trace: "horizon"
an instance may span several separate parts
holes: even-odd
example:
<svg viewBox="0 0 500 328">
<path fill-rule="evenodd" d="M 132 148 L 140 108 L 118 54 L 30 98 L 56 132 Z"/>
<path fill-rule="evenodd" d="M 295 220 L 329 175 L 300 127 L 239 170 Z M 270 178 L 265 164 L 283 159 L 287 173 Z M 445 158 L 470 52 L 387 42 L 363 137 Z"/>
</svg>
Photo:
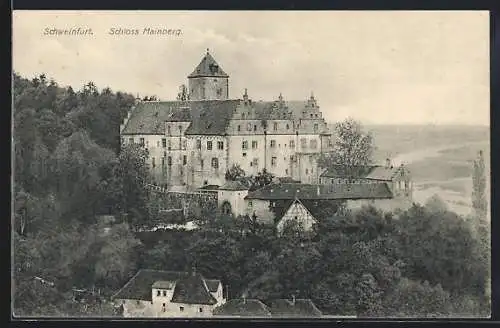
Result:
<svg viewBox="0 0 500 328">
<path fill-rule="evenodd" d="M 161 99 L 175 99 L 180 85 L 187 84 L 187 77 L 201 60 L 207 49 L 229 76 L 229 94 L 231 99 L 240 98 L 247 87 L 250 99 L 275 100 L 281 92 L 285 100 L 306 100 L 313 91 L 326 121 L 335 122 L 350 116 L 360 121 L 378 125 L 459 125 L 490 126 L 489 61 L 489 17 L 487 11 L 461 12 L 372 12 L 202 12 L 129 12 L 13 11 L 13 70 L 26 78 L 44 73 L 62 86 L 69 85 L 78 90 L 90 80 L 101 90 L 106 87 L 133 95 L 156 96 Z M 107 33 L 112 28 L 165 27 L 165 21 L 170 28 L 180 28 L 181 36 L 117 36 Z M 92 37 L 44 35 L 44 29 L 79 27 L 91 27 L 95 33 Z M 303 25 L 304 21 L 315 21 L 313 25 Z"/>
</svg>

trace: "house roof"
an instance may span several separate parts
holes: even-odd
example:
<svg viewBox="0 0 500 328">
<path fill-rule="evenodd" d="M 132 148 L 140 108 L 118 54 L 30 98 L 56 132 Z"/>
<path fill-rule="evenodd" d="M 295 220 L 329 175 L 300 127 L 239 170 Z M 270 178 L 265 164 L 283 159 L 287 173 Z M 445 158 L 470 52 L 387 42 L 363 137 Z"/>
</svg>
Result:
<svg viewBox="0 0 500 328">
<path fill-rule="evenodd" d="M 287 208 L 280 220 L 282 220 L 285 215 L 292 209 L 292 206 L 297 205 L 303 207 L 310 216 L 315 220 L 314 216 L 311 212 L 300 200 L 296 198 L 297 199 L 294 199 L 292 203 Z"/>
<path fill-rule="evenodd" d="M 205 279 L 205 282 L 210 292 L 215 292 L 217 291 L 220 284 L 220 280 L 210 279 Z"/>
<path fill-rule="evenodd" d="M 214 190 L 218 190 L 219 188 L 219 186 L 217 185 L 207 185 L 203 186 L 197 189 L 202 190 L 210 190 L 208 191 Z"/>
<path fill-rule="evenodd" d="M 229 77 L 222 69 L 208 51 L 207 52 L 199 64 L 195 69 L 187 78 L 204 77 Z"/>
<path fill-rule="evenodd" d="M 278 299 L 272 301 L 268 303 L 271 313 L 273 317 L 321 317 L 322 313 L 321 312 L 310 299 L 297 299 L 294 301 L 286 299 Z"/>
<path fill-rule="evenodd" d="M 388 167 L 380 165 L 360 166 L 350 167 L 339 165 L 335 165 L 330 167 L 326 171 L 322 173 L 320 177 L 331 178 L 347 178 L 351 177 L 368 179 L 375 180 L 391 181 L 402 169 L 401 165 L 396 167 L 392 166 Z"/>
<path fill-rule="evenodd" d="M 257 190 L 248 193 L 245 199 L 276 200 L 298 199 L 303 200 L 340 199 L 385 199 L 393 197 L 392 193 L 386 183 L 360 184 L 308 184 L 286 183 L 274 183 L 266 186 Z"/>
<path fill-rule="evenodd" d="M 214 286 L 216 281 L 220 284 L 220 280 L 210 279 L 205 288 L 205 279 L 200 274 L 192 275 L 186 272 L 169 271 L 165 271 L 145 269 L 141 269 L 111 298 L 116 299 L 128 299 L 152 301 L 152 288 L 161 288 L 156 286 L 164 286 L 175 285 L 172 302 L 192 304 L 215 304 L 216 301 L 207 289 L 209 289 Z"/>
<path fill-rule="evenodd" d="M 165 133 L 164 122 L 191 122 L 185 134 L 216 135 L 221 135 L 225 134 L 228 123 L 240 100 L 206 100 L 204 101 L 166 101 L 142 102 L 138 103 L 132 111 L 128 121 L 121 133 L 122 135 L 141 134 L 152 134 L 161 135 Z"/>
<path fill-rule="evenodd" d="M 270 317 L 271 313 L 268 307 L 263 303 L 259 300 L 255 299 L 230 299 L 223 305 L 214 309 L 213 314 L 216 316 L 240 316 L 263 317 Z"/>
<path fill-rule="evenodd" d="M 217 303 L 217 301 L 210 293 L 206 285 L 203 277 L 199 274 L 194 274 L 182 278 L 177 282 L 171 302 L 175 303 L 196 304 L 205 304 L 212 305 Z"/>
<path fill-rule="evenodd" d="M 249 186 L 245 185 L 243 182 L 239 181 L 229 181 L 221 187 L 220 186 L 219 190 L 236 191 L 248 190 L 249 188 Z"/>
<path fill-rule="evenodd" d="M 175 283 L 174 281 L 155 281 L 157 282 L 153 283 L 152 288 L 163 289 L 171 289 L 174 287 Z"/>
</svg>

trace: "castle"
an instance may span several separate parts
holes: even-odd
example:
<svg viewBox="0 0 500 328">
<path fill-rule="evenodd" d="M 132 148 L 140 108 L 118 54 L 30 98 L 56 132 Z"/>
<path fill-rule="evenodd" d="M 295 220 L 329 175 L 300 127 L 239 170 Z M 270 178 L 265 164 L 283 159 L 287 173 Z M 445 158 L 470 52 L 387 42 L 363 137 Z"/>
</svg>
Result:
<svg viewBox="0 0 500 328">
<path fill-rule="evenodd" d="M 255 175 L 264 169 L 277 177 L 287 177 L 306 183 L 319 183 L 320 173 L 317 164 L 318 155 L 332 150 L 332 136 L 323 117 L 318 104 L 312 93 L 307 100 L 285 100 L 281 94 L 275 101 L 251 101 L 246 89 L 241 99 L 229 99 L 229 75 L 225 73 L 208 51 L 201 62 L 188 77 L 188 88 L 186 97 L 180 97 L 175 101 L 139 101 L 132 109 L 120 127 L 121 140 L 122 144 L 138 143 L 149 150 L 149 163 L 155 184 L 170 188 L 174 186 L 183 186 L 188 190 L 210 185 L 222 186 L 225 182 L 225 172 L 235 164 L 240 166 L 247 175 Z"/>
</svg>

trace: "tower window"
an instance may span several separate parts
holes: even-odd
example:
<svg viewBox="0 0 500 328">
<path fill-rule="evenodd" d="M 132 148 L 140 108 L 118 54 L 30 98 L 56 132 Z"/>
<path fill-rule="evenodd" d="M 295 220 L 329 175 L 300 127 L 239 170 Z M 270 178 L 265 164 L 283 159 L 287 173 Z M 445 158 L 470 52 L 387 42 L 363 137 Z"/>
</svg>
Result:
<svg viewBox="0 0 500 328">
<path fill-rule="evenodd" d="M 165 148 L 167 147 L 167 142 L 166 138 L 162 138 L 162 147 Z"/>
<path fill-rule="evenodd" d="M 212 150 L 212 141 L 207 141 L 207 150 Z"/>
<path fill-rule="evenodd" d="M 219 150 L 223 150 L 224 149 L 224 145 L 223 141 L 218 141 L 217 144 Z"/>
<path fill-rule="evenodd" d="M 211 164 L 213 169 L 214 168 L 217 169 L 219 167 L 218 158 L 212 158 Z"/>
</svg>

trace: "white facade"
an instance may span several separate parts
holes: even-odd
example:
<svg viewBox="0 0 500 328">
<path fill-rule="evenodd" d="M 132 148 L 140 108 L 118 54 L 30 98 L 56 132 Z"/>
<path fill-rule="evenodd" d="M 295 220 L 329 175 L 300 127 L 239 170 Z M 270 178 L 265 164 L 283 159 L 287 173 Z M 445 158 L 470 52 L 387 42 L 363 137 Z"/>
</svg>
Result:
<svg viewBox="0 0 500 328">
<path fill-rule="evenodd" d="M 247 204 L 244 198 L 248 195 L 248 190 L 230 190 L 218 189 L 218 207 L 222 207 L 225 202 L 228 202 L 231 207 L 232 213 L 236 216 L 243 216 L 247 214 Z"/>
<path fill-rule="evenodd" d="M 313 227 L 317 222 L 316 220 L 306 207 L 299 201 L 295 200 L 290 206 L 278 223 L 277 226 L 277 231 L 281 234 L 286 226 L 290 222 L 294 222 L 300 226 L 304 231 L 312 231 Z"/>
</svg>

